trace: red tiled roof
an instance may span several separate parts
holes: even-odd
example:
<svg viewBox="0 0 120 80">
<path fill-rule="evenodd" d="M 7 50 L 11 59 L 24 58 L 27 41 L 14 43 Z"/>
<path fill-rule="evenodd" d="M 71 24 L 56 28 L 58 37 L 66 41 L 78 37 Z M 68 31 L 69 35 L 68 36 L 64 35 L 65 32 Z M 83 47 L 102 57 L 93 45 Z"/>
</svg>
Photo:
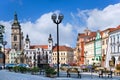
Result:
<svg viewBox="0 0 120 80">
<path fill-rule="evenodd" d="M 89 37 L 87 38 L 95 37 L 96 36 L 96 32 L 90 32 L 90 34 L 89 35 L 85 35 L 85 33 L 80 33 L 78 34 L 80 38 L 82 38 Z"/>
<path fill-rule="evenodd" d="M 120 25 L 119 25 L 115 28 L 111 29 L 110 33 L 111 32 L 116 31 L 116 30 L 120 30 Z"/>
<path fill-rule="evenodd" d="M 31 48 L 30 49 L 40 48 L 47 49 L 48 49 L 48 45 L 33 45 L 29 47 Z"/>
<path fill-rule="evenodd" d="M 103 32 L 108 30 L 111 31 L 115 29 L 116 28 L 108 28 L 104 30 L 103 31 Z"/>
<path fill-rule="evenodd" d="M 74 50 L 70 47 L 64 46 L 59 46 L 59 51 L 72 51 Z M 53 51 L 57 51 L 57 47 L 56 45 L 53 49 Z"/>
</svg>

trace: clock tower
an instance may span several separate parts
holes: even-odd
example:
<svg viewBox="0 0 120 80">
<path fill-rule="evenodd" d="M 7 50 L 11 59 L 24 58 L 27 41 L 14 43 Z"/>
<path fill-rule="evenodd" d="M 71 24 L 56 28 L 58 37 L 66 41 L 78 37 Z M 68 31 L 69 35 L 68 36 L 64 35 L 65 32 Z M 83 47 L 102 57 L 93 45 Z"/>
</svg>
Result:
<svg viewBox="0 0 120 80">
<path fill-rule="evenodd" d="M 19 51 L 22 50 L 23 44 L 23 32 L 21 32 L 21 27 L 19 22 L 18 21 L 17 14 L 15 12 L 14 17 L 14 19 L 11 30 L 11 48 Z"/>
</svg>

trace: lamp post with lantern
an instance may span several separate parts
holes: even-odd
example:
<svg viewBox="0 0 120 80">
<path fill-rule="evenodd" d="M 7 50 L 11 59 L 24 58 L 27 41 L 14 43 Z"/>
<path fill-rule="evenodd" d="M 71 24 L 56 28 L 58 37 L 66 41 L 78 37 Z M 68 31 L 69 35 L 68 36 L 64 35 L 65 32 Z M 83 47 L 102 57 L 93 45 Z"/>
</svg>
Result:
<svg viewBox="0 0 120 80">
<path fill-rule="evenodd" d="M 59 14 L 58 18 L 56 14 L 53 14 L 51 17 L 54 23 L 57 24 L 57 75 L 59 78 L 59 28 L 58 30 L 59 26 L 59 25 L 62 21 L 64 17 L 62 14 Z"/>
</svg>

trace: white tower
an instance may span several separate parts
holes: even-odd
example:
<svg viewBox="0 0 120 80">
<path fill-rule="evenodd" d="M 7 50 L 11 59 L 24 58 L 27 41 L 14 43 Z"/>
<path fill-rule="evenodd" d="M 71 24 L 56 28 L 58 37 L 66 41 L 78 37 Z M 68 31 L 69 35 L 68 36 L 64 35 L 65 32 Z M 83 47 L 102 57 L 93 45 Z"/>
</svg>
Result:
<svg viewBox="0 0 120 80">
<path fill-rule="evenodd" d="M 24 49 L 30 49 L 30 42 L 29 37 L 30 36 L 26 35 L 25 44 L 24 45 Z"/>
<path fill-rule="evenodd" d="M 47 53 L 48 57 L 48 64 L 52 63 L 52 52 L 53 44 L 53 40 L 51 36 L 51 34 L 49 34 L 48 43 L 48 55 Z"/>
<path fill-rule="evenodd" d="M 51 36 L 51 34 L 49 34 L 48 43 L 48 50 L 52 50 L 53 46 L 53 40 Z"/>
</svg>

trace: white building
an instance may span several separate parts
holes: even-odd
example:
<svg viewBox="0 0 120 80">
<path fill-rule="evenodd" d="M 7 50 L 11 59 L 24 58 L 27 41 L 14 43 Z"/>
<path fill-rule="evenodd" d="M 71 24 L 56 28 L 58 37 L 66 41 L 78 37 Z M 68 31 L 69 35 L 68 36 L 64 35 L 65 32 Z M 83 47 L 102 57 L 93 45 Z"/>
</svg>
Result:
<svg viewBox="0 0 120 80">
<path fill-rule="evenodd" d="M 27 58 L 26 62 L 31 65 L 34 66 L 36 66 L 40 64 L 48 64 L 46 63 L 50 64 L 52 60 L 52 53 L 53 41 L 51 35 L 50 33 L 48 40 L 48 45 L 32 45 L 30 44 L 30 40 L 27 34 L 24 45 L 24 55 L 26 55 L 26 60 Z"/>
<path fill-rule="evenodd" d="M 109 61 L 113 61 L 114 66 L 115 68 L 116 64 L 118 64 L 120 61 L 120 26 L 118 26 L 118 27 L 113 29 L 109 34 L 108 43 L 108 47 L 106 57 L 105 66 L 106 68 L 110 68 L 109 63 Z"/>
<path fill-rule="evenodd" d="M 17 63 L 17 59 L 21 53 L 20 51 L 16 51 L 15 49 L 11 49 L 9 53 L 9 63 Z"/>
</svg>

